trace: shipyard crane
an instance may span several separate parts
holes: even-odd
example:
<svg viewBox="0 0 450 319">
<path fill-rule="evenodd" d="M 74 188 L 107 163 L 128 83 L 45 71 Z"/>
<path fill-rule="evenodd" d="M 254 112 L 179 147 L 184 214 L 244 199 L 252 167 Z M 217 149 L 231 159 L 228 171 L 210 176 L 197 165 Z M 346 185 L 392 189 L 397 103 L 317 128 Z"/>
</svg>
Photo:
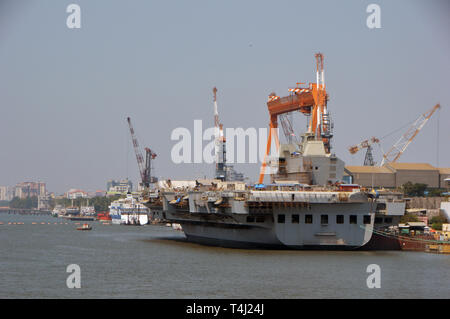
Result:
<svg viewBox="0 0 450 319">
<path fill-rule="evenodd" d="M 350 147 L 348 149 L 351 154 L 355 154 L 356 153 L 360 150 L 364 148 L 367 148 L 364 161 L 364 166 L 375 166 L 375 161 L 374 163 L 372 151 L 373 150 L 372 145 L 376 143 L 377 144 L 379 145 L 380 141 L 377 137 L 373 137 L 369 140 L 365 140 L 358 144 Z"/>
<path fill-rule="evenodd" d="M 215 161 L 216 165 L 215 176 L 216 179 L 225 180 L 226 178 L 226 159 L 225 142 L 226 140 L 223 133 L 223 125 L 220 123 L 219 118 L 217 100 L 217 90 L 215 86 L 212 91 L 213 91 L 214 113 L 214 124 L 215 128 L 214 133 L 215 143 L 215 147 L 214 151 L 215 155 Z"/>
<path fill-rule="evenodd" d="M 151 174 L 152 164 L 151 166 L 152 160 L 156 158 L 157 154 L 147 147 L 144 149 L 146 153 L 145 160 L 139 147 L 139 145 L 133 126 L 132 126 L 130 117 L 128 117 L 127 120 L 129 127 L 133 145 L 138 165 L 142 183 L 143 186 L 147 188 L 151 185 L 149 184 L 156 182 L 156 178 L 152 177 Z"/>
<path fill-rule="evenodd" d="M 380 167 L 388 163 L 392 163 L 396 162 L 406 149 L 426 123 L 436 110 L 440 108 L 440 104 L 436 104 L 434 107 L 427 112 L 419 116 L 414 122 L 395 144 L 391 147 L 389 151 L 383 154 L 383 158 Z M 373 151 L 372 145 L 376 143 L 376 144 L 380 145 L 380 139 L 373 137 L 369 140 L 365 140 L 358 144 L 350 147 L 348 149 L 351 154 L 356 154 L 360 149 L 367 148 L 364 162 L 364 166 L 374 166 L 375 164 L 373 160 L 372 149 Z M 391 134 L 386 135 L 385 137 Z"/>
<path fill-rule="evenodd" d="M 380 165 L 381 166 L 387 163 L 391 163 L 396 162 L 406 149 L 408 146 L 417 135 L 436 110 L 440 108 L 440 104 L 436 104 L 434 107 L 427 112 L 419 116 L 415 121 L 401 137 L 391 148 L 390 150 L 383 155 L 383 159 Z"/>
<path fill-rule="evenodd" d="M 309 83 L 309 86 L 303 87 L 298 82 L 296 88 L 289 89 L 290 95 L 281 98 L 274 93 L 269 94 L 267 105 L 270 117 L 269 131 L 265 155 L 261 167 L 259 179 L 259 183 L 262 183 L 264 179 L 265 169 L 267 165 L 266 160 L 270 152 L 272 138 L 275 138 L 276 149 L 279 150 L 279 141 L 277 133 L 278 123 L 278 118 L 280 115 L 283 128 L 287 125 L 286 133 L 290 136 L 292 130 L 282 114 L 298 111 L 309 117 L 308 133 L 312 135 L 317 139 L 321 139 L 324 143 L 326 152 L 330 154 L 331 148 L 330 142 L 332 137 L 332 125 L 327 108 L 328 95 L 326 91 L 324 75 L 324 55 L 320 53 L 315 54 L 316 62 L 316 83 Z"/>
</svg>

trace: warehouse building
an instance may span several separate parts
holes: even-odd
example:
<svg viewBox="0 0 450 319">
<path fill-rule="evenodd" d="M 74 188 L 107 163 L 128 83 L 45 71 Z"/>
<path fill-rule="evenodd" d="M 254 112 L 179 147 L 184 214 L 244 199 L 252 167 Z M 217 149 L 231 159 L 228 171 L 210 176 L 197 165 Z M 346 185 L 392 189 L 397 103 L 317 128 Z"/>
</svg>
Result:
<svg viewBox="0 0 450 319">
<path fill-rule="evenodd" d="M 344 176 L 346 175 L 351 178 L 344 178 L 350 183 L 355 183 L 365 187 L 374 187 L 378 188 L 382 187 L 389 188 L 395 188 L 396 182 L 395 173 L 387 167 L 367 166 L 346 166 L 344 170 Z"/>
<path fill-rule="evenodd" d="M 441 168 L 439 169 L 440 177 L 440 188 L 443 188 L 450 189 L 450 168 Z"/>
<path fill-rule="evenodd" d="M 438 168 L 426 163 L 390 163 L 381 167 L 373 166 L 346 166 L 344 172 L 345 180 L 352 183 L 358 184 L 365 187 L 388 188 L 395 188 L 400 187 L 407 182 L 427 184 L 429 188 L 448 188 L 449 184 L 447 179 L 450 178 L 450 168 Z"/>
</svg>

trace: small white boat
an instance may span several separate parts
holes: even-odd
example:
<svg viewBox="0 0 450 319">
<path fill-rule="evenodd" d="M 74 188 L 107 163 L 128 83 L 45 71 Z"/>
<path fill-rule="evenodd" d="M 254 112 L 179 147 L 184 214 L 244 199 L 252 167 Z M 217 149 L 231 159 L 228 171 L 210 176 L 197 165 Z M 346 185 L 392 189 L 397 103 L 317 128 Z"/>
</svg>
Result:
<svg viewBox="0 0 450 319">
<path fill-rule="evenodd" d="M 182 231 L 182 226 L 180 224 L 176 223 L 172 223 L 172 229 Z"/>
</svg>

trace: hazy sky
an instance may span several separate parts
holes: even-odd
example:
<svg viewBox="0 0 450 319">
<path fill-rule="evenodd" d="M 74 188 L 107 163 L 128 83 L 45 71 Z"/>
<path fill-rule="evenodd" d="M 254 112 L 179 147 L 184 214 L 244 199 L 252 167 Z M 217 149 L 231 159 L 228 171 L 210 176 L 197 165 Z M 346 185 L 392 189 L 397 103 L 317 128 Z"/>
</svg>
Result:
<svg viewBox="0 0 450 319">
<path fill-rule="evenodd" d="M 218 86 L 220 120 L 226 127 L 267 127 L 269 119 L 266 104 L 268 94 L 273 91 L 282 96 L 297 82 L 315 82 L 315 53 L 319 51 L 325 54 L 325 77 L 330 100 L 328 105 L 335 124 L 334 151 L 349 165 L 362 165 L 364 152 L 351 156 L 346 148 L 372 136 L 382 137 L 410 122 L 439 102 L 443 108 L 426 125 L 400 159 L 404 162 L 426 162 L 437 165 L 437 128 L 439 122 L 439 167 L 450 167 L 450 14 L 449 1 L 205 1 L 33 0 L 0 0 L 0 185 L 12 185 L 25 180 L 45 181 L 49 190 L 61 193 L 73 187 L 89 190 L 104 189 L 107 179 L 128 177 L 137 182 L 138 172 L 126 121 L 127 116 L 131 116 L 141 146 L 150 146 L 158 155 L 155 164 L 155 175 L 164 178 L 180 179 L 206 175 L 212 176 L 214 165 L 196 164 L 174 164 L 169 153 L 176 142 L 170 140 L 171 131 L 178 126 L 192 129 L 194 119 L 203 119 L 206 125 L 213 125 L 212 86 Z M 81 6 L 81 29 L 68 29 L 66 8 L 71 2 Z M 381 6 L 381 29 L 368 29 L 366 8 L 372 2 Z M 259 164 L 244 164 L 236 166 L 253 180 L 257 179 Z M 385 152 L 407 128 L 381 141 Z M 296 126 L 304 128 L 304 118 L 298 116 Z M 375 158 L 380 161 L 381 152 L 376 147 Z"/>
</svg>

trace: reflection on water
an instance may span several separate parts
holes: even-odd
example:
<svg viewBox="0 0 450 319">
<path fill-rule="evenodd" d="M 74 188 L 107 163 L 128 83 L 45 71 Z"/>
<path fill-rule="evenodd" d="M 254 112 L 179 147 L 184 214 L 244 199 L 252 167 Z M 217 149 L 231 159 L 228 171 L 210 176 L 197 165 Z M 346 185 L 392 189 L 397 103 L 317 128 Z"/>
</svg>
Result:
<svg viewBox="0 0 450 319">
<path fill-rule="evenodd" d="M 247 250 L 204 246 L 187 242 L 182 232 L 163 226 L 135 226 L 105 225 L 92 221 L 93 231 L 77 231 L 74 223 L 54 225 L 58 219 L 42 216 L 38 217 L 0 214 L 0 251 L 0 298 L 236 298 L 448 298 L 450 291 L 450 256 L 411 252 L 345 252 L 274 250 Z M 81 289 L 67 289 L 66 284 L 66 266 L 74 263 L 81 267 Z M 381 289 L 369 289 L 366 284 L 367 274 L 366 269 L 369 264 L 378 264 L 381 268 Z M 24 222 L 24 225 L 8 225 L 8 222 Z"/>
</svg>

